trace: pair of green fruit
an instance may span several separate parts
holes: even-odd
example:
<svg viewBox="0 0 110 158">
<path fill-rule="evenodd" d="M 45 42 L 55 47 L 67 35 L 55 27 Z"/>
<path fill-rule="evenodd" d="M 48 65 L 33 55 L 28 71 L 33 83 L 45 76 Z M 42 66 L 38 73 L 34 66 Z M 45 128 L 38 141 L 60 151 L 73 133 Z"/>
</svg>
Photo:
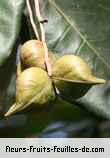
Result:
<svg viewBox="0 0 110 158">
<path fill-rule="evenodd" d="M 38 107 L 43 107 L 55 99 L 55 94 L 52 82 L 53 81 L 60 95 L 67 98 L 71 98 L 72 100 L 77 99 L 83 96 L 90 88 L 93 85 L 105 83 L 105 80 L 97 78 L 93 76 L 91 71 L 87 64 L 79 57 L 74 55 L 65 55 L 62 57 L 58 59 L 57 58 L 52 52 L 49 52 L 49 62 L 51 63 L 52 67 L 52 77 L 50 78 L 45 70 L 46 70 L 44 56 L 44 50 L 43 45 L 41 41 L 33 40 L 29 40 L 31 41 L 28 41 L 22 46 L 21 51 L 21 56 L 22 68 L 24 69 L 18 77 L 16 81 L 16 102 L 13 104 L 5 115 L 6 116 L 10 116 L 10 115 L 20 111 L 28 107 L 32 104 L 36 105 Z"/>
</svg>

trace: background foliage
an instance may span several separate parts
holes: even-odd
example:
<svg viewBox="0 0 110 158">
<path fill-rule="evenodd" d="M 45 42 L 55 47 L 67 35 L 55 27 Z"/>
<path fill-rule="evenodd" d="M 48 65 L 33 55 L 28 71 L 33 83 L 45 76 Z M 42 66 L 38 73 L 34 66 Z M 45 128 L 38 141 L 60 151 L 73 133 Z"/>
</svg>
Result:
<svg viewBox="0 0 110 158">
<path fill-rule="evenodd" d="M 34 36 L 26 9 L 24 0 L 1 0 L 0 3 L 0 73 L 0 114 L 1 118 L 0 123 L 0 137 L 109 137 L 110 133 L 110 121 L 109 123 L 110 115 L 110 80 L 110 60 L 109 62 L 110 54 L 110 7 L 110 1 L 108 0 L 102 1 L 104 0 L 82 0 L 84 1 L 76 0 L 40 0 L 40 3 L 43 17 L 47 18 L 49 23 L 45 24 L 46 34 L 46 40 L 49 48 L 60 56 L 68 53 L 72 54 L 76 54 L 82 57 L 89 65 L 93 71 L 96 76 L 101 77 L 107 80 L 106 84 L 99 86 L 94 86 L 85 96 L 78 100 L 74 102 L 69 103 L 66 97 L 64 101 L 59 97 L 54 105 L 44 111 L 39 112 L 39 111 L 34 112 L 26 111 L 22 113 L 13 116 L 7 119 L 3 117 L 4 112 L 11 106 L 15 99 L 15 90 L 16 68 L 16 54 L 19 49 L 19 45 L 32 38 L 34 38 Z M 34 6 L 33 11 L 34 13 Z M 32 1 L 33 6 L 33 0 Z"/>
</svg>

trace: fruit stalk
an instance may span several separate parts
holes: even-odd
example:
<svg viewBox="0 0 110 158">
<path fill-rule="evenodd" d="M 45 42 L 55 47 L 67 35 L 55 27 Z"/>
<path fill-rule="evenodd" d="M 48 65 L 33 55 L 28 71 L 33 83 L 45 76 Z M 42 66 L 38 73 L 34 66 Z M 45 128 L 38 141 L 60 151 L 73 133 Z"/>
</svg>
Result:
<svg viewBox="0 0 110 158">
<path fill-rule="evenodd" d="M 29 0 L 26 0 L 26 3 L 29 15 L 31 23 L 32 26 L 37 39 L 40 40 L 39 34 L 36 28 L 36 25 L 34 21 L 32 12 Z"/>
<path fill-rule="evenodd" d="M 43 44 L 45 52 L 45 62 L 48 74 L 50 77 L 52 75 L 51 64 L 49 62 L 48 50 L 45 39 L 45 32 L 43 24 L 41 21 L 42 21 L 42 18 L 40 13 L 39 2 L 38 0 L 35 0 L 35 8 L 36 14 L 38 18 L 39 23 L 41 31 L 41 37 Z"/>
</svg>

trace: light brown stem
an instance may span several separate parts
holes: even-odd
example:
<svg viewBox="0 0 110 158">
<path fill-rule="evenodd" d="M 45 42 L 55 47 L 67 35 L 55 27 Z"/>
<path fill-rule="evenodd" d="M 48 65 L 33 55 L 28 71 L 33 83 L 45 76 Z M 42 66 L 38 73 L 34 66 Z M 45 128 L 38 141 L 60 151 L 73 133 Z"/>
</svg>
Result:
<svg viewBox="0 0 110 158">
<path fill-rule="evenodd" d="M 21 62 L 19 62 L 17 66 L 17 78 L 21 73 L 22 71 L 21 66 Z"/>
<path fill-rule="evenodd" d="M 41 36 L 44 48 L 45 52 L 45 62 L 47 69 L 48 75 L 51 76 L 52 75 L 51 64 L 49 62 L 48 50 L 45 39 L 45 32 L 44 28 L 43 23 L 40 22 L 43 20 L 40 13 L 39 2 L 38 0 L 33 0 L 35 1 L 35 5 L 36 15 L 38 19 L 41 31 Z"/>
<path fill-rule="evenodd" d="M 39 40 L 40 39 L 39 34 L 36 28 L 36 25 L 33 18 L 32 10 L 30 5 L 30 1 L 28 0 L 26 0 L 26 3 L 29 14 L 30 19 L 31 23 L 33 29 L 37 39 Z"/>
</svg>

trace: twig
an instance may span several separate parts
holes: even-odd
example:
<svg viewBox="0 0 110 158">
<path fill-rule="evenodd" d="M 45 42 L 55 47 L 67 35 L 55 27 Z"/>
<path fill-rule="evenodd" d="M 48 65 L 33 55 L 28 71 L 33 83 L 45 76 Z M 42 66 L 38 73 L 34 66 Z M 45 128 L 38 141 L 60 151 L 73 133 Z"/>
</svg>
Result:
<svg viewBox="0 0 110 158">
<path fill-rule="evenodd" d="M 21 44 L 20 43 L 17 49 L 16 61 L 17 71 L 17 77 L 20 75 L 22 70 L 21 65 L 20 52 L 21 48 Z"/>
<path fill-rule="evenodd" d="M 45 62 L 48 74 L 50 77 L 52 75 L 51 64 L 49 63 L 48 50 L 45 39 L 45 32 L 43 24 L 41 21 L 43 21 L 43 20 L 40 13 L 39 2 L 38 0 L 34 0 L 35 4 L 35 7 L 36 15 L 38 18 L 39 23 L 41 31 L 41 36 L 44 48 L 45 52 Z"/>
<path fill-rule="evenodd" d="M 36 28 L 35 22 L 34 21 L 32 12 L 29 0 L 26 0 L 26 3 L 29 14 L 30 19 L 31 23 L 32 26 L 37 39 L 39 40 L 40 38 L 38 32 Z"/>
</svg>

